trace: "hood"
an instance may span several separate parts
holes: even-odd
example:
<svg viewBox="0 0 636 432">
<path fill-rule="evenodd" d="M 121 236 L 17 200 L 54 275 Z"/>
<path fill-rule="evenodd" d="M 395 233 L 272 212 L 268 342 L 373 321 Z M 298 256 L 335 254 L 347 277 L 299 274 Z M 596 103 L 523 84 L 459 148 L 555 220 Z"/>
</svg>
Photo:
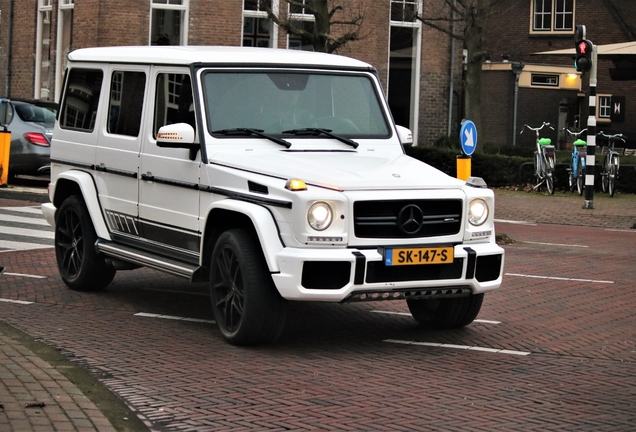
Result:
<svg viewBox="0 0 636 432">
<path fill-rule="evenodd" d="M 372 151 L 365 149 L 355 151 L 305 151 L 249 152 L 245 154 L 229 153 L 210 154 L 210 162 L 278 177 L 302 179 L 308 184 L 343 190 L 378 190 L 401 189 L 422 189 L 426 188 L 445 189 L 461 187 L 465 182 L 452 177 L 416 159 L 395 151 L 378 150 Z"/>
</svg>

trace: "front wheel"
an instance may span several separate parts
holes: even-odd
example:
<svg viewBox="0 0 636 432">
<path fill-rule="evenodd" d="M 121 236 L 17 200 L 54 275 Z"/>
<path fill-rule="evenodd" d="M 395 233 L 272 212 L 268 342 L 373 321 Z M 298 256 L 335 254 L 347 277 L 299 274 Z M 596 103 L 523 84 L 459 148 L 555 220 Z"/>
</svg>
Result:
<svg viewBox="0 0 636 432">
<path fill-rule="evenodd" d="M 601 189 L 604 193 L 608 191 L 609 179 L 609 171 L 608 162 L 606 162 L 606 163 L 603 170 L 601 174 Z"/>
<path fill-rule="evenodd" d="M 472 322 L 477 317 L 483 302 L 484 293 L 465 297 L 441 299 L 427 299 L 423 300 L 413 299 L 407 299 L 407 305 L 412 315 L 418 323 L 428 327 L 439 329 L 451 329 L 464 327 Z"/>
<path fill-rule="evenodd" d="M 104 257 L 95 250 L 95 244 L 97 237 L 87 208 L 84 202 L 76 196 L 70 196 L 61 205 L 56 214 L 55 243 L 55 250 L 58 268 L 62 279 L 66 285 L 72 289 L 80 291 L 93 291 L 103 289 L 111 283 L 115 275 L 116 271 L 114 267 L 106 262 Z"/>
<path fill-rule="evenodd" d="M 609 169 L 608 182 L 608 192 L 611 198 L 613 197 L 615 192 L 615 187 L 616 179 L 618 172 L 618 160 L 616 156 L 612 157 Z"/>
<path fill-rule="evenodd" d="M 580 197 L 583 193 L 585 184 L 585 178 L 584 167 L 582 166 L 582 162 L 579 158 L 577 169 L 577 178 L 576 183 L 577 191 Z"/>
<path fill-rule="evenodd" d="M 242 229 L 232 229 L 222 233 L 216 243 L 212 256 L 210 286 L 213 311 L 219 330 L 226 341 L 235 345 L 251 345 L 274 342 L 282 332 L 286 317 L 286 302 L 279 294 L 274 285 L 258 243 L 250 233 Z"/>
</svg>

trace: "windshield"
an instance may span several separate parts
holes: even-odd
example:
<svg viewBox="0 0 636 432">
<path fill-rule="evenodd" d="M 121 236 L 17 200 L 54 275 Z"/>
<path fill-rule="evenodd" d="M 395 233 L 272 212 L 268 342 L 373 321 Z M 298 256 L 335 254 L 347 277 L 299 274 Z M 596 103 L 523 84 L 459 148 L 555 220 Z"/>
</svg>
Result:
<svg viewBox="0 0 636 432">
<path fill-rule="evenodd" d="M 217 131 L 240 128 L 248 128 L 275 135 L 294 135 L 293 130 L 309 128 L 321 128 L 335 134 L 353 137 L 386 137 L 390 135 L 388 125 L 371 78 L 364 74 L 343 74 L 290 72 L 206 71 L 203 76 L 203 87 L 206 107 L 208 131 L 213 134 Z"/>
<path fill-rule="evenodd" d="M 28 122 L 45 123 L 49 123 L 53 124 L 55 121 L 55 115 L 56 115 L 54 110 L 29 104 L 16 104 L 15 109 L 18 115 L 23 121 Z"/>
</svg>

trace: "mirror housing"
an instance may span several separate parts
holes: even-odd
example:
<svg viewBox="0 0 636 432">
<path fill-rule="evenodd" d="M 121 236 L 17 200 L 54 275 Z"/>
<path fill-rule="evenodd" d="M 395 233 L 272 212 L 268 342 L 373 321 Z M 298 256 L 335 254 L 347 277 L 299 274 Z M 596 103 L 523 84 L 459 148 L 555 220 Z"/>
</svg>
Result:
<svg viewBox="0 0 636 432">
<path fill-rule="evenodd" d="M 156 138 L 158 147 L 167 148 L 184 148 L 190 150 L 190 159 L 194 160 L 198 151 L 200 150 L 200 145 L 195 143 L 195 131 L 193 127 L 186 123 L 176 123 L 163 126 L 158 130 Z"/>
<path fill-rule="evenodd" d="M 413 144 L 413 137 L 412 133 L 408 128 L 398 125 L 396 125 L 396 129 L 398 134 L 398 137 L 403 147 L 412 146 Z"/>
</svg>

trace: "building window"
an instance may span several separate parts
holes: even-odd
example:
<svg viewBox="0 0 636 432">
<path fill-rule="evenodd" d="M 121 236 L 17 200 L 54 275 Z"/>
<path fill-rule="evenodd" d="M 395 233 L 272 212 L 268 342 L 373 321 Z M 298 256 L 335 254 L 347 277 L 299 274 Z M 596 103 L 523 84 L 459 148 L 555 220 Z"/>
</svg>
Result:
<svg viewBox="0 0 636 432">
<path fill-rule="evenodd" d="M 36 29 L 36 53 L 35 80 L 34 99 L 52 100 L 54 96 L 51 90 L 52 73 L 51 64 L 51 38 L 52 32 L 51 19 L 52 9 L 51 0 L 39 0 L 38 5 L 38 11 Z"/>
<path fill-rule="evenodd" d="M 58 28 L 57 33 L 58 35 L 56 47 L 55 88 L 55 100 L 59 100 L 60 96 L 63 79 L 63 75 L 67 65 L 67 54 L 73 49 L 72 44 L 73 42 L 72 37 L 74 5 L 74 0 L 60 0 L 58 7 L 58 20 L 57 24 Z"/>
<path fill-rule="evenodd" d="M 574 16 L 575 0 L 531 0 L 532 20 L 532 25 L 531 32 L 538 33 L 553 32 L 562 33 L 571 33 L 574 28 Z"/>
<path fill-rule="evenodd" d="M 611 95 L 599 95 L 598 98 L 597 117 L 600 119 L 610 119 L 611 115 Z"/>
<path fill-rule="evenodd" d="M 559 87 L 559 75 L 541 74 L 531 74 L 531 86 L 554 87 Z"/>
<path fill-rule="evenodd" d="M 404 22 L 411 22 L 415 21 L 418 9 L 417 7 L 418 3 L 418 0 L 391 0 L 391 21 Z"/>
<path fill-rule="evenodd" d="M 263 47 L 275 47 L 274 42 L 275 38 L 273 37 L 274 30 L 272 22 L 269 18 L 266 11 L 268 7 L 272 8 L 272 0 L 244 0 L 243 23 L 243 31 L 242 46 Z"/>
<path fill-rule="evenodd" d="M 298 0 L 297 4 L 290 3 L 289 8 L 291 23 L 294 27 L 302 30 L 307 33 L 312 34 L 314 30 L 315 17 L 311 8 L 312 6 L 312 0 Z M 288 48 L 291 49 L 311 51 L 314 51 L 313 43 L 309 38 L 293 35 L 290 34 L 288 38 Z"/>
<path fill-rule="evenodd" d="M 189 0 L 152 0 L 151 7 L 150 45 L 187 45 L 187 40 L 188 4 Z"/>
</svg>

